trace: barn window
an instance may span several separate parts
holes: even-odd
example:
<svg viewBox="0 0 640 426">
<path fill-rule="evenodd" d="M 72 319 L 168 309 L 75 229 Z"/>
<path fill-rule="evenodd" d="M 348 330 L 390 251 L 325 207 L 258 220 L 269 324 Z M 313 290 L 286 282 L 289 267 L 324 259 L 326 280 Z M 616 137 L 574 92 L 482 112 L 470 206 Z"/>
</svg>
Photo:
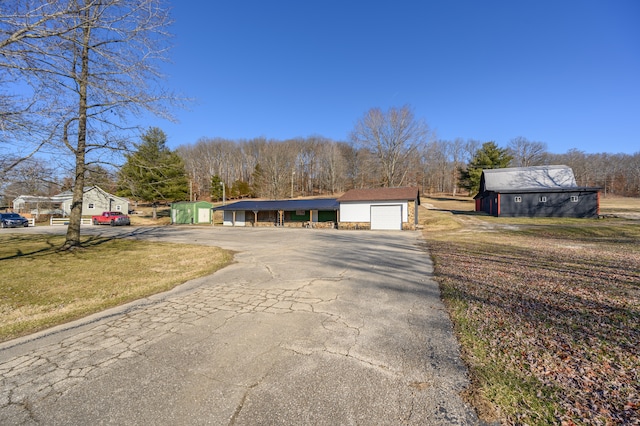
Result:
<svg viewBox="0 0 640 426">
<path fill-rule="evenodd" d="M 578 196 L 571 196 L 571 202 L 578 202 L 579 198 Z"/>
<path fill-rule="evenodd" d="M 522 197 L 520 196 L 516 196 L 515 195 L 514 200 L 517 203 L 521 203 L 522 201 Z"/>
<path fill-rule="evenodd" d="M 540 196 L 539 198 L 539 202 L 541 203 L 545 203 L 547 201 L 547 197 L 545 196 Z"/>
<path fill-rule="evenodd" d="M 89 209 L 93 209 L 95 208 L 93 203 L 89 203 L 88 206 Z"/>
</svg>

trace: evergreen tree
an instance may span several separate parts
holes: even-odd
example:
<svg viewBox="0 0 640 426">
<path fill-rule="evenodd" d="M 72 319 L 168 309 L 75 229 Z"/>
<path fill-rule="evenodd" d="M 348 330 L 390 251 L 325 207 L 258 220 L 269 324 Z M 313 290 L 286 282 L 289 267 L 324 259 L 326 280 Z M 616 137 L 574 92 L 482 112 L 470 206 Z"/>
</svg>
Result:
<svg viewBox="0 0 640 426">
<path fill-rule="evenodd" d="M 211 177 L 211 196 L 212 200 L 214 199 L 218 200 L 222 200 L 224 194 L 222 185 L 224 184 L 221 179 L 218 175 L 215 175 Z"/>
<path fill-rule="evenodd" d="M 231 192 L 234 198 L 242 198 L 250 196 L 252 192 L 251 187 L 248 182 L 240 180 L 236 180 L 232 185 Z"/>
<path fill-rule="evenodd" d="M 499 148 L 495 142 L 486 142 L 476 152 L 474 156 L 465 168 L 460 168 L 459 186 L 466 189 L 471 193 L 477 193 L 479 190 L 482 170 L 487 169 L 491 169 L 504 168 L 508 167 L 512 159 L 512 155 L 509 155 L 508 150 Z"/>
<path fill-rule="evenodd" d="M 258 197 L 263 196 L 264 189 L 265 185 L 265 179 L 264 172 L 260 164 L 256 164 L 256 165 L 252 174 L 251 197 Z"/>
<path fill-rule="evenodd" d="M 186 200 L 188 196 L 188 182 L 183 161 L 179 155 L 169 149 L 166 145 L 166 135 L 161 129 L 153 127 L 141 136 L 142 142 L 136 145 L 137 151 L 125 156 L 127 160 L 121 169 L 119 174 L 118 195 L 132 198 L 141 201 L 153 203 L 153 217 L 156 218 L 156 203 L 160 201 L 169 201 Z"/>
</svg>

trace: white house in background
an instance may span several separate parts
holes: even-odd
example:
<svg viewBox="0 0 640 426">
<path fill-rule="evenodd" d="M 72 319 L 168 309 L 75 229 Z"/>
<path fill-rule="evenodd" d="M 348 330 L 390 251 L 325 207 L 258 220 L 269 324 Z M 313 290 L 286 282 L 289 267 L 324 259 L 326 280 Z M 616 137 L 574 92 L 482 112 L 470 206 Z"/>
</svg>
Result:
<svg viewBox="0 0 640 426">
<path fill-rule="evenodd" d="M 13 202 L 13 210 L 22 213 L 43 214 L 58 213 L 66 216 L 70 216 L 73 195 L 71 191 L 66 191 L 51 197 L 19 196 Z M 98 215 L 105 211 L 120 211 L 127 214 L 129 210 L 129 202 L 127 199 L 113 195 L 103 190 L 97 186 L 84 187 L 82 215 L 87 216 Z"/>
<path fill-rule="evenodd" d="M 401 230 L 415 230 L 418 222 L 419 190 L 414 187 L 393 188 L 352 189 L 336 200 L 339 204 L 339 229 Z"/>
</svg>

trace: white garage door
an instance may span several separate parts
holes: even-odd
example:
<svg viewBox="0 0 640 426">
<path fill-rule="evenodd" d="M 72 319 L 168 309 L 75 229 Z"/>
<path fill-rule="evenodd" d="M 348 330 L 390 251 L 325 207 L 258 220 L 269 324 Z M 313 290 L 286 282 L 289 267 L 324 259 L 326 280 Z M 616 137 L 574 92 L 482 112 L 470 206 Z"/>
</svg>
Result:
<svg viewBox="0 0 640 426">
<path fill-rule="evenodd" d="M 402 205 L 380 205 L 378 206 L 371 206 L 371 230 L 402 230 Z"/>
</svg>

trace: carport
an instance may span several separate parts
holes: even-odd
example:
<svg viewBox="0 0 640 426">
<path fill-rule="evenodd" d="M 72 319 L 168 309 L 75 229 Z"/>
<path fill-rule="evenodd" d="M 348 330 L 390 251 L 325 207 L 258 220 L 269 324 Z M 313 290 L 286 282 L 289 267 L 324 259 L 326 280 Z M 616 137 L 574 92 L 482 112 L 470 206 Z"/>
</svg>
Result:
<svg viewBox="0 0 640 426">
<path fill-rule="evenodd" d="M 223 226 L 272 226 L 295 227 L 314 227 L 333 228 L 338 221 L 339 205 L 336 198 L 321 198 L 317 199 L 293 200 L 255 200 L 241 201 L 217 207 L 214 210 L 223 212 Z"/>
</svg>

